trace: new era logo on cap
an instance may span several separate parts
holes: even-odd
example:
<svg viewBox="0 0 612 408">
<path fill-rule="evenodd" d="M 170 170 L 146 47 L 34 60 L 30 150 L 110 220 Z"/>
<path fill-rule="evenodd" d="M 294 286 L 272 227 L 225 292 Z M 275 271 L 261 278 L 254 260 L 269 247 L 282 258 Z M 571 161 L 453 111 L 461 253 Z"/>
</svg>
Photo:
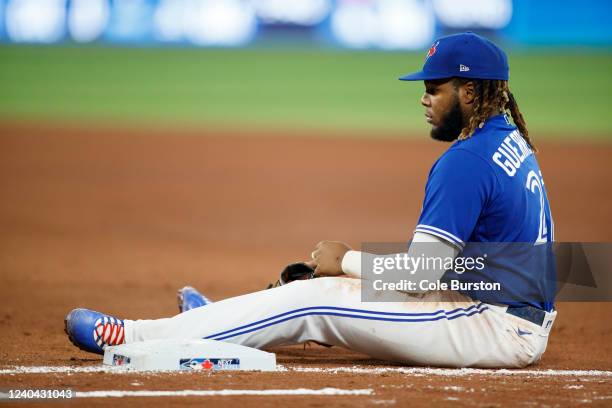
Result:
<svg viewBox="0 0 612 408">
<path fill-rule="evenodd" d="M 460 72 L 465 72 L 470 71 L 470 68 L 467 66 L 462 64 L 461 63 L 459 68 Z"/>
</svg>

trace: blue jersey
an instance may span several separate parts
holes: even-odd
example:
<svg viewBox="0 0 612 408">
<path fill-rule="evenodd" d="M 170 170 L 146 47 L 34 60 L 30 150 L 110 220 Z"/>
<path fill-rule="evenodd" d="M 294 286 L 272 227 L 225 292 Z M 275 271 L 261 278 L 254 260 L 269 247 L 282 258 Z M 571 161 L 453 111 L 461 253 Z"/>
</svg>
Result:
<svg viewBox="0 0 612 408">
<path fill-rule="evenodd" d="M 463 274 L 447 271 L 444 278 L 464 281 L 499 282 L 503 294 L 467 290 L 463 291 L 472 298 L 499 303 L 529 305 L 551 311 L 555 292 L 555 269 L 552 245 L 554 238 L 554 228 L 548 199 L 539 166 L 532 151 L 517 129 L 503 113 L 491 118 L 468 139 L 456 141 L 435 163 L 430 172 L 426 187 L 423 208 L 415 231 L 437 236 L 457 246 L 461 251 L 460 256 L 466 256 L 470 246 L 474 246 L 471 252 L 475 254 L 488 250 L 495 252 L 490 243 L 503 255 L 489 260 L 483 270 Z M 518 254 L 521 247 L 530 249 L 522 255 Z M 519 245 L 506 245 L 505 250 L 501 247 L 508 243 L 524 243 Z M 542 262 L 530 264 L 535 256 Z"/>
</svg>

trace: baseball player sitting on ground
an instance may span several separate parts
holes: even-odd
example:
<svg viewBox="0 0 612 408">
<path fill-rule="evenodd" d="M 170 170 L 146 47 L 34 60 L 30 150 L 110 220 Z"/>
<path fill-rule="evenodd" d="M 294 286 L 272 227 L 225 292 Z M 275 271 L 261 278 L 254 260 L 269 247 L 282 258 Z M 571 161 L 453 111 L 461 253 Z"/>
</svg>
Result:
<svg viewBox="0 0 612 408">
<path fill-rule="evenodd" d="M 498 283 L 509 293 L 526 289 L 529 295 L 516 301 L 492 300 L 473 288 L 454 290 L 408 290 L 394 293 L 401 298 L 391 302 L 362 302 L 361 289 L 366 282 L 361 260 L 368 254 L 352 250 L 343 242 L 323 241 L 316 246 L 307 265 L 315 269 L 316 279 L 306 279 L 213 303 L 188 286 L 179 292 L 181 313 L 173 317 L 151 320 L 124 320 L 86 309 L 75 309 L 66 316 L 65 325 L 70 340 L 81 349 L 102 354 L 105 346 L 155 339 L 203 338 L 231 342 L 260 349 L 309 341 L 345 347 L 377 358 L 406 364 L 455 367 L 524 367 L 540 359 L 545 350 L 554 318 L 554 270 L 525 269 L 516 257 L 503 264 L 487 264 L 478 277 L 481 281 Z M 522 114 L 508 86 L 509 70 L 506 54 L 491 42 L 473 33 L 464 33 L 441 38 L 429 49 L 422 71 L 401 77 L 405 81 L 424 81 L 425 91 L 421 99 L 433 139 L 453 143 L 433 165 L 426 185 L 424 203 L 407 255 L 414 256 L 416 243 L 426 243 L 440 259 L 457 259 L 469 243 L 528 243 L 533 247 L 549 247 L 553 239 L 553 223 L 541 174 Z M 469 276 L 440 266 L 426 271 L 427 281 L 434 282 L 451 275 L 461 282 L 469 282 Z"/>
</svg>

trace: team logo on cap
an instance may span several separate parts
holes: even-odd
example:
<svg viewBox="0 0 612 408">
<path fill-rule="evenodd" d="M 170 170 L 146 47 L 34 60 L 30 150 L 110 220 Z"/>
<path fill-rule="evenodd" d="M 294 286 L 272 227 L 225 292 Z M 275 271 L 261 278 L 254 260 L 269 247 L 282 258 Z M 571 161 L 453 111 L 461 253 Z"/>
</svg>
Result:
<svg viewBox="0 0 612 408">
<path fill-rule="evenodd" d="M 433 55 L 434 55 L 437 50 L 437 46 L 439 45 L 439 41 L 438 41 L 430 47 L 427 53 L 426 59 L 427 59 Z"/>
</svg>

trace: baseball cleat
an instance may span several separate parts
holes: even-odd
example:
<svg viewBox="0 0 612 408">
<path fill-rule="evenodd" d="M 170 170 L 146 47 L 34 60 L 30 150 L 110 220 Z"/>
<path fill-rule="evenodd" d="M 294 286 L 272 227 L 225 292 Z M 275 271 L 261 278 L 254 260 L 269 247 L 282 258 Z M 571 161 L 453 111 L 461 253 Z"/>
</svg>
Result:
<svg viewBox="0 0 612 408">
<path fill-rule="evenodd" d="M 65 318 L 65 331 L 71 341 L 74 345 L 82 350 L 99 354 L 104 354 L 104 347 L 119 345 L 125 343 L 124 324 L 123 320 L 91 310 L 80 308 L 71 311 Z"/>
<path fill-rule="evenodd" d="M 180 314 L 189 310 L 204 306 L 213 302 L 200 293 L 194 288 L 189 286 L 186 286 L 178 290 L 177 297 L 179 310 Z"/>
</svg>

